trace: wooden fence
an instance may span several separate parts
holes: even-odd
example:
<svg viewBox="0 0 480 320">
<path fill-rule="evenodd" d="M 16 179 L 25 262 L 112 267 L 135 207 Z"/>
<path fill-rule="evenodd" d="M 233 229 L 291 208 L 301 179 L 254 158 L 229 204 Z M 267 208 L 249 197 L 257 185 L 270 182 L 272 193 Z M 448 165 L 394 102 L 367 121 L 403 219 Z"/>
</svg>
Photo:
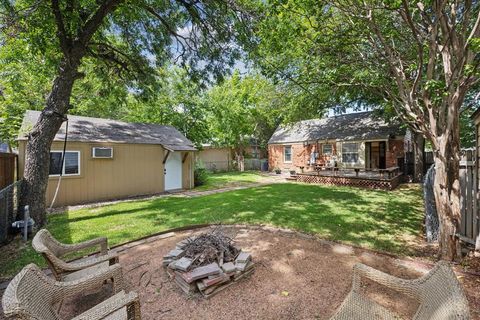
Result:
<svg viewBox="0 0 480 320">
<path fill-rule="evenodd" d="M 459 234 L 460 239 L 471 244 L 475 245 L 476 240 L 480 232 L 480 221 L 477 194 L 477 170 L 475 170 L 475 154 L 474 150 L 464 150 L 462 154 L 460 165 L 460 181 L 461 193 L 460 197 L 461 215 L 461 226 Z"/>
<path fill-rule="evenodd" d="M 2 189 L 9 185 L 13 183 L 18 175 L 17 172 L 17 155 L 10 153 L 0 153 L 0 189 Z"/>
<path fill-rule="evenodd" d="M 414 174 L 414 168 L 415 162 L 414 153 L 412 152 L 406 152 L 405 155 L 403 167 L 400 164 L 401 170 L 405 175 L 408 175 L 413 176 Z M 430 167 L 434 162 L 433 153 L 432 151 L 428 151 L 424 152 L 424 175 Z"/>
<path fill-rule="evenodd" d="M 20 196 L 21 192 L 22 180 L 15 182 L 0 190 L 0 244 L 8 242 L 11 238 L 10 232 L 12 223 L 14 222 L 19 212 Z"/>
<path fill-rule="evenodd" d="M 199 165 L 212 172 L 224 172 L 237 171 L 238 167 L 235 159 L 230 161 L 219 161 L 199 162 Z M 268 169 L 268 159 L 252 159 L 248 158 L 244 160 L 244 170 L 267 171 Z"/>
</svg>

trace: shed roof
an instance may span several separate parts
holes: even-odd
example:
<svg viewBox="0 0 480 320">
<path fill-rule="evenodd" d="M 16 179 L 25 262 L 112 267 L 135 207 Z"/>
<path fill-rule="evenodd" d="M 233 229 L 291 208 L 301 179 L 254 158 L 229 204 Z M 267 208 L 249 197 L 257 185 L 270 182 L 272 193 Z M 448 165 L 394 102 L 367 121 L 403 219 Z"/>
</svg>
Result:
<svg viewBox="0 0 480 320">
<path fill-rule="evenodd" d="M 327 118 L 306 120 L 297 122 L 291 125 L 287 125 L 279 126 L 270 139 L 268 144 L 283 143 L 288 143 L 323 140 L 342 140 L 346 141 L 359 140 L 372 140 L 387 139 L 393 135 L 405 135 L 405 129 L 402 129 L 399 123 L 388 123 L 384 120 L 374 115 L 372 111 L 346 114 Z"/>
<path fill-rule="evenodd" d="M 191 141 L 188 139 L 173 126 L 138 123 L 131 123 L 107 119 L 68 115 L 69 124 L 68 129 L 68 141 L 87 142 L 105 142 L 120 143 L 143 144 L 159 144 L 172 151 L 195 151 L 196 149 Z M 28 110 L 25 114 L 18 138 L 18 140 L 26 140 L 28 133 L 37 121 L 40 115 L 39 111 Z M 65 137 L 65 131 L 66 123 L 63 123 L 56 135 L 53 141 L 63 141 Z"/>
</svg>

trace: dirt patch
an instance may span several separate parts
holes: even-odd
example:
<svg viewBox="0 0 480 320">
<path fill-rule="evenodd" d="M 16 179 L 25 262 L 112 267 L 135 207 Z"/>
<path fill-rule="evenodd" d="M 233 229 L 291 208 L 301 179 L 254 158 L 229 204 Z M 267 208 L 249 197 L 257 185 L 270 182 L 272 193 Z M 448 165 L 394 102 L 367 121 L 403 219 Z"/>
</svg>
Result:
<svg viewBox="0 0 480 320">
<path fill-rule="evenodd" d="M 194 232 L 181 232 L 172 237 L 143 244 L 123 251 L 119 261 L 123 267 L 128 289 L 139 293 L 141 303 L 142 319 L 321 319 L 329 319 L 351 289 L 352 268 L 355 263 L 361 262 L 399 277 L 416 278 L 431 267 L 421 262 L 400 260 L 366 250 L 315 239 L 311 237 L 295 233 L 277 232 L 262 229 L 238 228 L 236 239 L 237 246 L 252 253 L 257 266 L 252 276 L 237 283 L 208 300 L 200 297 L 187 298 L 183 292 L 170 280 L 162 266 L 162 257 L 179 241 L 189 236 L 205 231 L 201 229 Z M 365 292 L 376 301 L 397 312 L 405 318 L 410 318 L 418 306 L 406 297 L 372 283 L 365 283 Z M 106 284 L 102 290 L 65 301 L 62 308 L 62 316 L 77 314 L 96 304 L 110 294 L 110 286 Z M 472 319 L 480 319 L 480 293 L 477 289 L 480 285 L 480 277 L 462 274 L 458 278 L 463 284 L 470 303 Z"/>
<path fill-rule="evenodd" d="M 480 257 L 477 257 L 472 254 L 470 254 L 463 259 L 461 263 L 461 267 L 462 267 L 464 271 L 466 271 L 480 275 Z"/>
</svg>

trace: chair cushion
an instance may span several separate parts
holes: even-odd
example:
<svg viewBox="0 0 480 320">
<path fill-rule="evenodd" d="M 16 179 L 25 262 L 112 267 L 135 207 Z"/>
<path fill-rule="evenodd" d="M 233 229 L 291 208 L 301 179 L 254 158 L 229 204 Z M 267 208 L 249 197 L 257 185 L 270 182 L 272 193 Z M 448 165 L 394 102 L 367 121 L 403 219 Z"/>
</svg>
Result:
<svg viewBox="0 0 480 320">
<path fill-rule="evenodd" d="M 80 279 L 86 276 L 97 273 L 103 269 L 108 269 L 109 265 L 109 261 L 105 261 L 107 262 L 100 263 L 96 265 L 77 271 L 67 274 L 63 276 L 63 281 L 75 281 Z"/>
<path fill-rule="evenodd" d="M 402 319 L 400 316 L 390 311 L 372 300 L 363 295 L 356 292 L 352 291 L 346 298 L 336 313 L 330 320 L 373 320 L 396 319 L 394 320 Z"/>
<path fill-rule="evenodd" d="M 97 319 L 120 320 L 128 320 L 127 313 L 127 307 L 121 302 L 126 298 L 126 294 L 123 290 L 115 295 L 105 300 L 99 304 L 81 314 L 71 320 L 92 320 Z"/>
<path fill-rule="evenodd" d="M 128 320 L 127 316 L 128 316 L 126 307 L 124 307 L 112 313 L 104 318 L 106 320 Z"/>
</svg>

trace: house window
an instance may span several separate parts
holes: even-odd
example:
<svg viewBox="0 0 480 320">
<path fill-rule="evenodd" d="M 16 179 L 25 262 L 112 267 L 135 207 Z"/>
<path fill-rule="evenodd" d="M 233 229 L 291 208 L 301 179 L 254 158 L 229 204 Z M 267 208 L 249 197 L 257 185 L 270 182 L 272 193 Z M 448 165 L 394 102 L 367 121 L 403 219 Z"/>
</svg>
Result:
<svg viewBox="0 0 480 320">
<path fill-rule="evenodd" d="M 292 162 L 292 147 L 290 146 L 284 146 L 284 161 L 285 163 L 289 163 Z"/>
<path fill-rule="evenodd" d="M 67 176 L 80 175 L 80 151 L 66 151 L 64 159 L 63 174 L 61 175 Z M 57 176 L 61 174 L 62 168 L 61 164 L 63 152 L 61 151 L 50 151 L 50 163 L 49 176 Z"/>
<path fill-rule="evenodd" d="M 357 163 L 359 159 L 358 144 L 359 143 L 343 143 L 342 146 L 342 162 L 345 163 Z"/>
<path fill-rule="evenodd" d="M 322 153 L 325 155 L 331 155 L 332 153 L 333 147 L 332 149 L 332 144 L 325 144 L 323 145 L 322 146 Z"/>
</svg>

